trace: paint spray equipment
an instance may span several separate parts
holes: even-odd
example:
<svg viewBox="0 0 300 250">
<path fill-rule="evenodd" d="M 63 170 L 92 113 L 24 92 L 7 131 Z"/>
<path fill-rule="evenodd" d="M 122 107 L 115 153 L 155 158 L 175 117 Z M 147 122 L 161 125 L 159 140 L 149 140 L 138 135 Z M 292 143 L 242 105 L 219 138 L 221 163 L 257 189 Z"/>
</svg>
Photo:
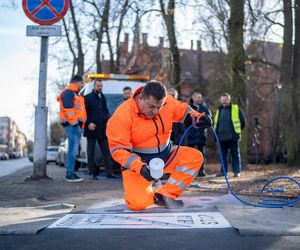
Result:
<svg viewBox="0 0 300 250">
<path fill-rule="evenodd" d="M 164 165 L 165 165 L 163 160 L 159 158 L 154 158 L 150 160 L 149 165 L 150 175 L 156 180 L 153 182 L 153 186 L 156 187 L 157 187 L 161 186 L 161 182 L 160 179 L 163 175 Z"/>
</svg>

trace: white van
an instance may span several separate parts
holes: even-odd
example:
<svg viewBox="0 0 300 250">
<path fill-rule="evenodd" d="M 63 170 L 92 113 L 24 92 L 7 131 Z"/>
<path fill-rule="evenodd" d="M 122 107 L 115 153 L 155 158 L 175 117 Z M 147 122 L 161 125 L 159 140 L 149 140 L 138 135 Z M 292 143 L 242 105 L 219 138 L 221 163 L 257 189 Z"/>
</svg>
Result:
<svg viewBox="0 0 300 250">
<path fill-rule="evenodd" d="M 123 88 L 127 86 L 131 87 L 133 93 L 137 88 L 145 85 L 150 78 L 146 76 L 130 75 L 108 74 L 89 74 L 86 78 L 88 82 L 83 88 L 80 93 L 84 96 L 90 93 L 93 89 L 93 79 L 102 79 L 103 85 L 103 89 L 102 91 L 105 96 L 107 101 L 107 105 L 110 115 L 111 115 L 123 99 Z M 80 144 L 80 150 L 78 156 L 76 160 L 85 164 L 87 164 L 87 142 L 86 137 L 82 137 Z M 101 150 L 96 142 L 95 157 L 95 163 L 99 166 L 103 165 Z"/>
</svg>

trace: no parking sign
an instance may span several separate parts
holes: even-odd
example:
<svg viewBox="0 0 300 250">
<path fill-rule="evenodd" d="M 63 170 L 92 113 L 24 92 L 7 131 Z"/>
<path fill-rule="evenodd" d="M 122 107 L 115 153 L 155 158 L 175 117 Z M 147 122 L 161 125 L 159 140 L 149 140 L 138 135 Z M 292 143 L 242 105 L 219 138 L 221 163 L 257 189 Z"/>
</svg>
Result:
<svg viewBox="0 0 300 250">
<path fill-rule="evenodd" d="M 69 0 L 22 0 L 22 3 L 23 9 L 27 17 L 34 22 L 35 22 L 42 25 L 48 25 L 53 24 L 63 18 L 67 11 L 69 7 Z"/>
</svg>

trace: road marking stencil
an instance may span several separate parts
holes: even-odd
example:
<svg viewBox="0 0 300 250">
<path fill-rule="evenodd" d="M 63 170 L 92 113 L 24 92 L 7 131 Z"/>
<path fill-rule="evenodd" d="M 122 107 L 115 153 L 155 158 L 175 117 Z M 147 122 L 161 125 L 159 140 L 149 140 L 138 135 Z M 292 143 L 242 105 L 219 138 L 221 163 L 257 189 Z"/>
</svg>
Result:
<svg viewBox="0 0 300 250">
<path fill-rule="evenodd" d="M 229 228 L 231 226 L 221 213 L 217 212 L 186 212 L 184 213 L 145 213 L 111 214 L 67 214 L 51 225 L 47 228 L 59 228 L 82 229 L 107 229 L 111 228 L 126 229 L 183 229 L 208 228 Z"/>
</svg>

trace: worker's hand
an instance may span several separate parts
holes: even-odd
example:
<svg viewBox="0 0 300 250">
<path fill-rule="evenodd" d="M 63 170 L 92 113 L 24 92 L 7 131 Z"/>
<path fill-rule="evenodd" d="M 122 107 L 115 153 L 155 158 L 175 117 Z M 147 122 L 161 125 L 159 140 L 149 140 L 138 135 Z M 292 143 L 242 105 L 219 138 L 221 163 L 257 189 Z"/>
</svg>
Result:
<svg viewBox="0 0 300 250">
<path fill-rule="evenodd" d="M 88 126 L 88 129 L 92 131 L 94 131 L 96 128 L 96 124 L 92 123 L 91 122 Z"/>
<path fill-rule="evenodd" d="M 148 169 L 147 165 L 143 165 L 140 171 L 140 173 L 146 180 L 150 182 L 154 180 L 156 180 L 151 176 L 150 172 L 149 167 Z"/>
<path fill-rule="evenodd" d="M 199 120 L 200 121 L 202 121 L 196 126 L 200 127 L 204 125 L 205 126 L 206 126 L 210 127 L 212 124 L 212 119 L 210 115 L 206 114 L 202 115 Z"/>
</svg>

